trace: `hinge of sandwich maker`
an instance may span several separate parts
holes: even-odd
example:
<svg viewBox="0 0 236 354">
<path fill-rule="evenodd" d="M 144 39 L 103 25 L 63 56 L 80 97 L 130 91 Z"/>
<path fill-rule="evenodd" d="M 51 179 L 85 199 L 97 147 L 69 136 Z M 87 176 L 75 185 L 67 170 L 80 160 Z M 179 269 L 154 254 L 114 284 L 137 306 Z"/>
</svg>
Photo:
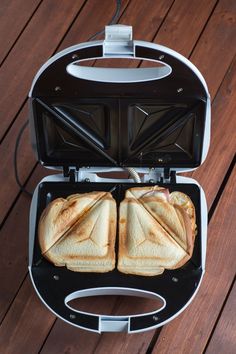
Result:
<svg viewBox="0 0 236 354">
<path fill-rule="evenodd" d="M 64 177 L 68 177 L 70 182 L 72 182 L 73 183 L 78 181 L 78 168 L 76 167 L 72 167 L 64 166 L 63 169 L 63 173 Z"/>
<path fill-rule="evenodd" d="M 172 170 L 171 171 L 169 167 L 164 167 L 163 175 L 161 176 L 160 181 L 162 183 L 168 183 L 175 184 L 176 182 L 176 171 Z"/>
<path fill-rule="evenodd" d="M 69 182 L 87 182 L 120 183 L 149 183 L 153 184 L 162 183 L 162 184 L 169 183 L 176 183 L 176 171 L 172 170 L 169 168 L 145 168 L 111 167 L 93 167 L 89 166 L 85 167 L 65 167 L 65 165 L 63 169 L 64 173 L 64 177 L 69 178 Z M 113 173 L 117 172 L 120 174 L 119 177 Z M 122 172 L 126 172 L 125 176 L 121 174 Z M 127 172 L 129 175 L 127 176 Z"/>
</svg>

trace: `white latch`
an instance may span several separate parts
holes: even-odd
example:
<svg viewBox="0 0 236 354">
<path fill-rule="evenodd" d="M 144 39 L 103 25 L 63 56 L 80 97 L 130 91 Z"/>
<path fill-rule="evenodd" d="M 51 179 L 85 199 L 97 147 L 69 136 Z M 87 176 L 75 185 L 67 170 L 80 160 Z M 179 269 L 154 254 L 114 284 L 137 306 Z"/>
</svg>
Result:
<svg viewBox="0 0 236 354">
<path fill-rule="evenodd" d="M 134 51 L 132 37 L 132 26 L 120 25 L 113 25 L 109 26 L 105 26 L 105 39 L 103 45 L 103 56 L 106 56 L 119 55 L 131 57 L 134 55 Z"/>
<path fill-rule="evenodd" d="M 120 25 L 112 25 L 110 26 L 105 26 L 105 40 L 108 41 L 132 41 L 132 26 Z"/>
</svg>

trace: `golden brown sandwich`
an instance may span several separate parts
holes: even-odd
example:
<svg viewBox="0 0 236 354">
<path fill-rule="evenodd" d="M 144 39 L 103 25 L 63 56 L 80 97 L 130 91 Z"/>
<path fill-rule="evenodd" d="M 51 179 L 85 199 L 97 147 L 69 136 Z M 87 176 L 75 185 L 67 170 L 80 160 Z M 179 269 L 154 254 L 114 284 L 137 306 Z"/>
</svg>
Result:
<svg viewBox="0 0 236 354">
<path fill-rule="evenodd" d="M 115 253 L 114 249 L 116 233 L 116 203 L 110 193 L 104 192 L 92 192 L 90 193 L 72 195 L 67 198 L 58 198 L 49 204 L 42 214 L 39 223 L 38 237 L 42 253 L 44 257 L 57 266 L 65 266 L 69 269 L 74 271 L 89 272 L 106 272 L 115 268 Z"/>
<path fill-rule="evenodd" d="M 177 192 L 169 193 L 168 189 L 163 188 L 156 186 L 150 187 L 140 187 L 127 190 L 125 197 L 120 206 L 119 229 L 119 247 L 118 270 L 124 273 L 142 275 L 154 275 L 161 274 L 166 269 L 175 269 L 180 267 L 190 259 L 193 251 L 195 235 L 195 208 L 190 198 L 183 193 Z"/>
</svg>

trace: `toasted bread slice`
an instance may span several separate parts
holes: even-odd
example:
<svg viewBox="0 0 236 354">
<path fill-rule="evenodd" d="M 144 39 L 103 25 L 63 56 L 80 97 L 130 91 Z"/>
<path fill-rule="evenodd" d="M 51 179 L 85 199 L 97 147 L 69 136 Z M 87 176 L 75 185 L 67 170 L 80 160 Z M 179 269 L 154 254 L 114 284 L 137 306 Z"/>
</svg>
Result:
<svg viewBox="0 0 236 354">
<path fill-rule="evenodd" d="M 119 231 L 119 247 L 118 270 L 125 273 L 141 275 L 156 275 L 161 274 L 164 270 L 164 268 L 171 269 L 178 267 L 187 261 L 190 257 L 186 251 L 172 238 L 145 207 L 135 198 L 127 198 L 121 202 L 120 208 Z"/>
<path fill-rule="evenodd" d="M 42 253 L 44 253 L 54 245 L 63 235 L 66 232 L 72 227 L 75 222 L 101 198 L 107 194 L 104 192 L 90 192 L 92 193 L 76 194 L 72 195 L 66 198 L 58 198 L 51 202 L 44 210 L 41 216 L 39 221 L 38 232 L 38 238 L 40 246 Z"/>
<path fill-rule="evenodd" d="M 71 228 L 70 228 L 44 253 L 44 257 L 57 266 L 66 266 L 69 270 L 84 272 L 106 272 L 114 269 L 115 263 L 115 251 L 114 249 L 116 233 L 116 204 L 110 193 L 104 193 L 103 197 L 99 199 L 96 203 L 80 216 Z"/>
</svg>

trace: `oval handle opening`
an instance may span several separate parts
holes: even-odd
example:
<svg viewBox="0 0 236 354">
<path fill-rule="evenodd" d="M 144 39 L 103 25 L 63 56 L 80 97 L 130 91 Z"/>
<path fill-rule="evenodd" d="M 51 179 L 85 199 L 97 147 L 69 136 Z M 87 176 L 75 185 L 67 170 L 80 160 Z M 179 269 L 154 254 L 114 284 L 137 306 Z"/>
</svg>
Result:
<svg viewBox="0 0 236 354">
<path fill-rule="evenodd" d="M 126 316 L 139 315 L 161 311 L 166 305 L 165 299 L 158 295 L 150 292 L 146 292 L 135 289 L 115 288 L 102 288 L 98 289 L 91 289 L 74 292 L 65 298 L 65 305 L 73 311 L 94 314 L 105 316 Z M 115 307 L 115 314 L 114 311 L 114 305 Z"/>
<path fill-rule="evenodd" d="M 141 67 L 137 68 L 127 67 L 123 67 L 124 62 L 121 67 L 117 67 L 117 60 L 115 61 L 116 67 L 112 67 L 112 59 L 109 59 L 109 67 L 104 67 L 100 65 L 104 59 L 100 58 L 97 62 L 98 62 L 99 66 L 88 66 L 84 65 L 86 61 L 84 60 L 78 60 L 74 62 L 67 65 L 66 69 L 69 74 L 79 79 L 83 79 L 93 81 L 111 83 L 133 83 L 149 81 L 157 80 L 162 79 L 170 75 L 172 71 L 171 67 L 167 64 L 158 60 L 154 61 L 145 61 L 145 63 L 150 62 L 155 63 L 150 67 Z M 131 61 L 137 60 L 137 58 L 133 59 L 131 57 Z M 143 58 L 138 58 L 139 60 L 143 60 Z"/>
</svg>

